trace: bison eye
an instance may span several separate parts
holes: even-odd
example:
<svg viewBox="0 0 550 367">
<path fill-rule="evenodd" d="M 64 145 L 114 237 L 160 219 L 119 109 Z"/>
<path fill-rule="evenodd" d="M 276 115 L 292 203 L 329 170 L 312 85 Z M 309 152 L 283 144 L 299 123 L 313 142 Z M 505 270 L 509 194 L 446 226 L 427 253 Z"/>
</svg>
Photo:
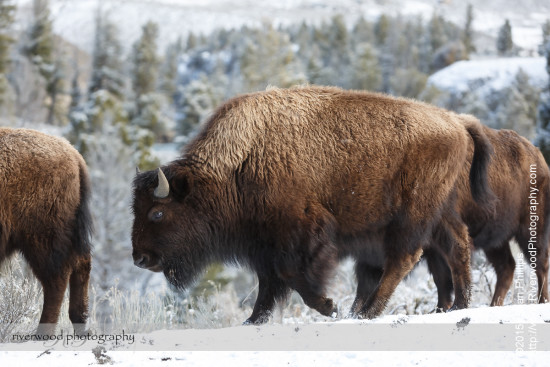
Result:
<svg viewBox="0 0 550 367">
<path fill-rule="evenodd" d="M 160 221 L 163 217 L 163 212 L 161 211 L 157 211 L 152 214 L 152 220 L 155 221 Z"/>
</svg>

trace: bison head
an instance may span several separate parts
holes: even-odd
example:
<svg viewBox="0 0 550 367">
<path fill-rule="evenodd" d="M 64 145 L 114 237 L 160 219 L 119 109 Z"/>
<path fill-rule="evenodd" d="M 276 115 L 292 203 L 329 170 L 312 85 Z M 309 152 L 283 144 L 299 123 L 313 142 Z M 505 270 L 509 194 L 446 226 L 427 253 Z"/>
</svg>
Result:
<svg viewBox="0 0 550 367">
<path fill-rule="evenodd" d="M 205 209 L 205 200 L 198 196 L 200 189 L 191 189 L 190 175 L 180 167 L 169 166 L 164 168 L 137 174 L 134 183 L 134 192 L 133 205 L 134 221 L 132 233 L 133 258 L 136 266 L 156 272 L 163 272 L 168 280 L 178 288 L 186 288 L 209 262 L 212 252 L 212 220 L 206 215 L 209 211 Z"/>
</svg>

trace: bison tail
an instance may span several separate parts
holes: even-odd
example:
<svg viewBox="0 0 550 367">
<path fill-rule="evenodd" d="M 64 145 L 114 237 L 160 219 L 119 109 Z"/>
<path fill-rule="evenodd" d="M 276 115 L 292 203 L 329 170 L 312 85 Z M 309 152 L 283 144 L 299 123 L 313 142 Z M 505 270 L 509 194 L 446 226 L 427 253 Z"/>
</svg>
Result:
<svg viewBox="0 0 550 367">
<path fill-rule="evenodd" d="M 493 148 L 489 140 L 484 133 L 479 122 L 471 122 L 464 125 L 473 140 L 474 146 L 474 152 L 469 175 L 470 183 L 470 187 L 473 199 L 484 209 L 487 214 L 494 213 L 496 201 L 496 197 L 489 185 L 489 175 L 488 171 L 493 153 Z"/>
<path fill-rule="evenodd" d="M 86 165 L 82 159 L 80 166 L 80 202 L 77 208 L 76 215 L 76 223 L 73 234 L 75 250 L 79 255 L 89 255 L 92 249 L 91 238 L 93 231 L 93 223 L 89 205 L 91 193 L 91 184 Z"/>
</svg>

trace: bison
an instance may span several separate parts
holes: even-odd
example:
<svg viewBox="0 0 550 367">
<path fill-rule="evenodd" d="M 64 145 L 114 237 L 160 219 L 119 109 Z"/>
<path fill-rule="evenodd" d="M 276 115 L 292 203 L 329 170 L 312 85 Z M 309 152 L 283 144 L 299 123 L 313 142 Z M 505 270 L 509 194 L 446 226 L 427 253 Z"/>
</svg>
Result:
<svg viewBox="0 0 550 367">
<path fill-rule="evenodd" d="M 87 318 L 88 306 L 88 284 L 91 265 L 91 218 L 89 209 L 90 185 L 86 164 L 80 154 L 64 139 L 27 129 L 0 128 L 0 262 L 16 252 L 20 252 L 43 287 L 44 302 L 37 334 L 51 334 L 55 329 L 67 284 L 70 288 L 69 316 L 76 332 L 83 332 Z"/>
<path fill-rule="evenodd" d="M 469 247 L 466 227 L 452 212 L 456 180 L 468 157 L 469 146 L 474 146 L 476 152 L 471 172 L 472 189 L 478 199 L 490 203 L 491 193 L 486 182 L 486 166 L 490 159 L 491 147 L 475 124 L 465 128 L 456 114 L 422 103 L 374 93 L 310 86 L 287 89 L 272 89 L 233 98 L 218 108 L 192 142 L 187 145 L 181 158 L 157 170 L 136 174 L 133 185 L 133 205 L 134 220 L 132 232 L 133 258 L 136 266 L 164 274 L 173 285 L 182 289 L 188 287 L 207 265 L 214 262 L 237 263 L 257 273 L 259 285 L 258 294 L 252 314 L 245 323 L 266 323 L 276 301 L 284 299 L 293 288 L 308 306 L 327 316 L 336 315 L 337 307 L 325 294 L 327 280 L 340 259 L 351 256 L 357 261 L 358 289 L 352 312 L 353 316 L 371 318 L 380 314 L 397 285 L 419 259 L 437 222 L 453 240 L 452 246 L 442 251 L 449 262 L 459 297 L 455 297 L 456 308 L 467 307 L 469 299 Z M 380 281 L 372 287 L 361 278 L 363 268 L 383 263 Z"/>
<path fill-rule="evenodd" d="M 501 305 L 513 280 L 515 268 L 515 262 L 510 250 L 509 241 L 515 238 L 525 257 L 524 268 L 535 267 L 538 284 L 538 290 L 533 300 L 543 303 L 550 301 L 548 294 L 548 244 L 550 232 L 550 171 L 540 151 L 524 138 L 510 130 L 494 130 L 484 126 L 484 131 L 495 149 L 495 155 L 489 167 L 489 180 L 490 186 L 499 199 L 495 208 L 495 215 L 491 217 L 483 216 L 479 207 L 473 199 L 467 184 L 468 164 L 463 168 L 459 179 L 457 209 L 463 221 L 467 224 L 474 248 L 483 250 L 488 260 L 496 272 L 497 280 L 491 306 Z M 438 308 L 445 310 L 450 307 L 453 287 L 449 269 L 436 250 L 430 249 L 424 253 L 438 290 Z M 476 119 L 472 116 L 460 115 L 467 124 Z"/>
</svg>

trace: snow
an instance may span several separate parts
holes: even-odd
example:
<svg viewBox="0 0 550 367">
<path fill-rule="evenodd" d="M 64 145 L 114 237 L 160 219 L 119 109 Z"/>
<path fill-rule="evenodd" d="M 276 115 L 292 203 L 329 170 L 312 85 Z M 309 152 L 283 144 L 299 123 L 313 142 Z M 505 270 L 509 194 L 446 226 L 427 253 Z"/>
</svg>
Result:
<svg viewBox="0 0 550 367">
<path fill-rule="evenodd" d="M 524 58 L 515 57 L 517 58 L 501 58 L 480 60 L 460 61 L 453 64 L 435 73 L 428 79 L 428 83 L 435 86 L 440 89 L 456 94 L 462 93 L 479 88 L 485 89 L 489 92 L 501 90 L 511 85 L 516 75 L 520 68 L 529 75 L 531 84 L 540 88 L 542 88 L 547 84 L 548 76 L 545 69 L 546 61 L 544 57 Z"/>
<path fill-rule="evenodd" d="M 387 315 L 374 320 L 358 320 L 346 319 L 338 321 L 318 323 L 300 323 L 292 322 L 259 326 L 245 326 L 217 329 L 160 330 L 145 334 L 137 334 L 123 342 L 107 342 L 103 344 L 90 341 L 69 347 L 59 344 L 32 342 L 16 344 L 0 344 L 0 359 L 3 365 L 52 365 L 60 366 L 87 365 L 99 363 L 99 359 L 119 365 L 148 366 L 161 364 L 168 365 L 184 362 L 186 366 L 212 365 L 239 366 L 245 365 L 272 366 L 288 365 L 297 366 L 313 365 L 318 366 L 362 366 L 368 363 L 405 366 L 458 366 L 468 359 L 468 365 L 498 366 L 546 366 L 550 355 L 550 304 L 536 305 L 513 305 L 501 307 L 480 307 L 440 314 L 416 315 Z M 97 346 L 104 348 L 103 352 L 98 351 Z M 95 356 L 91 351 L 95 348 Z"/>
</svg>

